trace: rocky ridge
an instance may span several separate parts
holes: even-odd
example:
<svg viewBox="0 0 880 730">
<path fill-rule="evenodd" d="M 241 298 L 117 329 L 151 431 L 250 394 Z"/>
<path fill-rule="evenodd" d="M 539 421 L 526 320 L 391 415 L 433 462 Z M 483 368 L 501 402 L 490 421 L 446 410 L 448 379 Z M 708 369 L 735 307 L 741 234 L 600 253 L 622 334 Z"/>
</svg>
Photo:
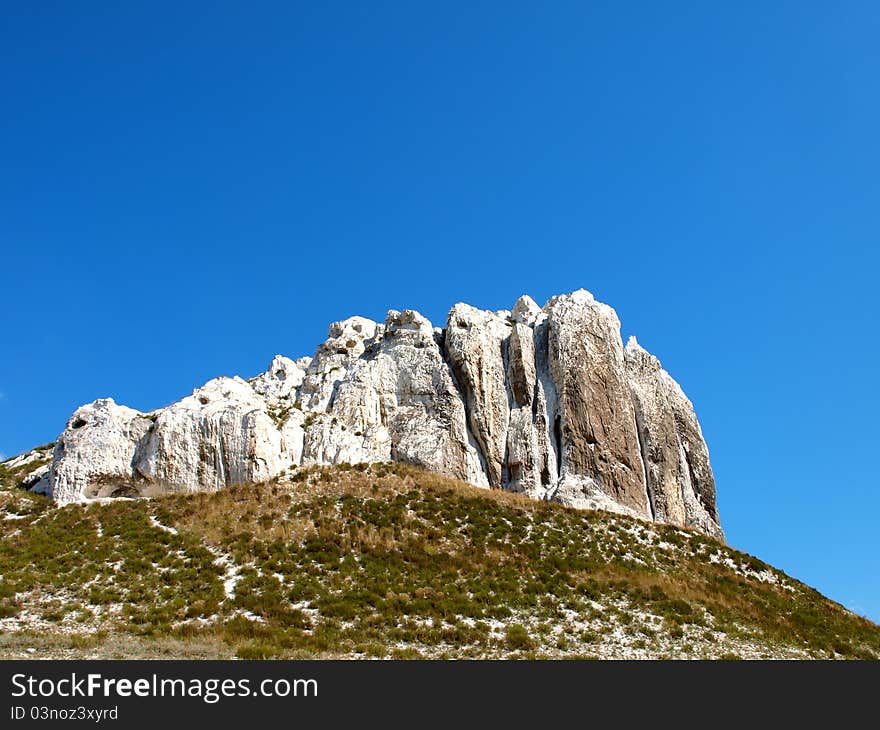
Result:
<svg viewBox="0 0 880 730">
<path fill-rule="evenodd" d="M 250 380 L 219 376 L 168 407 L 145 414 L 103 398 L 78 408 L 56 441 L 50 464 L 25 477 L 25 485 L 54 497 L 59 504 L 100 498 L 146 496 L 169 492 L 216 491 L 233 485 L 267 481 L 300 466 L 402 461 L 482 487 L 508 490 L 578 508 L 599 509 L 689 527 L 722 539 L 708 450 L 691 402 L 657 359 L 631 339 L 624 348 L 616 312 L 584 290 L 554 297 L 542 308 L 525 295 L 510 310 L 484 311 L 459 303 L 452 308 L 444 328 L 436 328 L 417 311 L 389 311 L 384 324 L 356 316 L 334 324 L 312 358 L 275 357 L 267 371 Z"/>
</svg>

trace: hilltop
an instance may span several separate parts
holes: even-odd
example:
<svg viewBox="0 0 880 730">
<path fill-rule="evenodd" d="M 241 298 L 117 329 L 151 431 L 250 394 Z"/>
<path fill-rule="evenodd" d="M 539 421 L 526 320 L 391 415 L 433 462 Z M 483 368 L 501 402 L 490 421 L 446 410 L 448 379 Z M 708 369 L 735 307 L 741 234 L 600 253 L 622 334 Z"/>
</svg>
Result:
<svg viewBox="0 0 880 730">
<path fill-rule="evenodd" d="M 28 486 L 62 504 L 84 500 L 225 489 L 234 485 L 269 481 L 304 466 L 399 461 L 483 487 L 525 494 L 532 498 L 587 509 L 602 509 L 691 528 L 723 539 L 709 452 L 692 403 L 662 365 L 632 337 L 624 348 L 617 313 L 584 289 L 552 297 L 542 308 L 525 294 L 508 310 L 487 311 L 461 303 L 453 306 L 442 329 L 414 310 L 389 310 L 383 324 L 357 315 L 330 325 L 327 338 L 311 356 L 294 360 L 277 354 L 265 372 L 248 379 L 218 376 L 178 401 L 149 412 L 136 411 L 105 396 L 76 409 L 57 439 L 50 462 L 28 476 Z"/>
<path fill-rule="evenodd" d="M 157 496 L 151 499 L 114 499 L 57 506 L 45 497 L 14 487 L 7 467 L 0 496 L 0 657 L 306 658 L 363 657 L 521 658 L 880 658 L 880 628 L 760 560 L 696 531 L 608 512 L 579 510 L 501 490 L 480 489 L 457 480 L 398 463 L 304 468 L 266 483 L 234 486 L 217 492 Z"/>
</svg>

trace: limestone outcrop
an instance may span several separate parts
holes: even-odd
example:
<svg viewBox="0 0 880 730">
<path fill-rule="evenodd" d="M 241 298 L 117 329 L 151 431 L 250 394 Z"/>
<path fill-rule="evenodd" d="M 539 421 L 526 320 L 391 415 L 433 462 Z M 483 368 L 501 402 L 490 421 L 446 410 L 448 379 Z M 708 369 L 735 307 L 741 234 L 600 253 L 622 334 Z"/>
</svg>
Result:
<svg viewBox="0 0 880 730">
<path fill-rule="evenodd" d="M 552 298 L 547 306 L 549 367 L 557 392 L 558 405 L 556 414 L 560 459 L 559 485 L 555 497 L 563 503 L 578 507 L 610 508 L 615 503 L 639 515 L 652 517 L 647 499 L 634 409 L 626 372 L 619 322 L 613 309 L 596 301 L 587 291 Z"/>
<path fill-rule="evenodd" d="M 488 488 L 505 489 L 581 508 L 601 508 L 693 528 L 723 539 L 708 451 L 691 402 L 657 359 L 631 339 L 624 349 L 616 312 L 584 290 L 554 297 L 542 308 L 525 295 L 509 310 L 485 311 L 463 304 L 454 305 L 442 330 L 415 311 L 390 311 L 383 324 L 358 316 L 333 324 L 314 356 L 293 360 L 280 355 L 255 379 L 218 377 L 176 403 L 144 414 L 103 398 L 76 410 L 56 443 L 51 465 L 30 478 L 37 489 L 50 492 L 59 503 L 107 497 L 222 489 L 230 485 L 264 481 L 306 465 L 390 461 L 408 462 Z"/>
<path fill-rule="evenodd" d="M 100 497 L 129 495 L 137 493 L 130 483 L 133 476 L 132 465 L 153 423 L 149 416 L 127 407 L 118 405 L 109 397 L 84 405 L 77 409 L 68 421 L 65 429 L 57 440 L 49 473 L 51 495 L 60 503 Z"/>
<path fill-rule="evenodd" d="M 688 526 L 722 538 L 716 503 L 715 485 L 706 444 L 692 405 L 677 383 L 662 367 L 658 359 L 640 346 L 635 337 L 630 337 L 626 347 L 626 365 L 632 392 L 646 477 L 646 485 L 655 520 Z"/>
<path fill-rule="evenodd" d="M 267 481 L 291 465 L 292 460 L 280 431 L 269 414 L 266 401 L 258 395 L 252 385 L 239 378 L 220 377 L 195 390 L 193 394 L 161 410 L 143 437 L 132 460 L 132 477 L 143 479 L 151 486 L 172 491 L 218 490 L 232 484 Z"/>
</svg>

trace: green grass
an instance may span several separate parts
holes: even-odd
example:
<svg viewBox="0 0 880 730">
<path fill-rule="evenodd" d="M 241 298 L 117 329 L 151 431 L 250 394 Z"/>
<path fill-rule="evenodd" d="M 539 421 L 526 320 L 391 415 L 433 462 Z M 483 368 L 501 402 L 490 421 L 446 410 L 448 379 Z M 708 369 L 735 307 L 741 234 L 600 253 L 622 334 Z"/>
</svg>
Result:
<svg viewBox="0 0 880 730">
<path fill-rule="evenodd" d="M 9 460 L 0 463 L 0 488 L 11 488 L 18 487 L 23 479 L 39 467 L 43 466 L 51 462 L 54 447 L 54 443 L 38 446 L 34 451 L 40 452 L 40 457 L 29 463 L 18 467 L 14 467 L 9 464 Z"/>
<path fill-rule="evenodd" d="M 286 481 L 230 489 L 218 492 L 56 508 L 47 500 L 19 491 L 0 492 L 0 516 L 21 515 L 18 519 L 0 521 L 0 614 L 8 628 L 16 616 L 38 615 L 46 632 L 70 626 L 106 632 L 108 644 L 121 636 L 216 647 L 219 653 L 243 658 L 359 656 L 363 657 L 634 656 L 805 656 L 871 658 L 880 657 L 880 628 L 755 558 L 688 531 L 599 512 L 581 512 L 505 493 L 484 491 L 403 465 L 343 466 L 302 470 Z M 233 577 L 234 593 L 227 596 L 223 582 Z"/>
</svg>

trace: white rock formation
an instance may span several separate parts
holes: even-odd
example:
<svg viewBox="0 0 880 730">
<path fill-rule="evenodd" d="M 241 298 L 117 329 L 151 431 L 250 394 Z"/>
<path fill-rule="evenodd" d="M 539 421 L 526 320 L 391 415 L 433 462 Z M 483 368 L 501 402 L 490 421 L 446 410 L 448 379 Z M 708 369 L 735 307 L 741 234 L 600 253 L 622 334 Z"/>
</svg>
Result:
<svg viewBox="0 0 880 730">
<path fill-rule="evenodd" d="M 646 484 L 653 506 L 654 518 L 659 521 L 688 526 L 722 538 L 715 498 L 715 486 L 706 445 L 692 405 L 679 386 L 662 367 L 658 359 L 642 348 L 634 337 L 630 337 L 626 347 L 626 364 L 636 413 L 643 459 L 646 469 Z"/>
<path fill-rule="evenodd" d="M 281 411 L 291 407 L 295 403 L 298 392 L 303 383 L 311 358 L 302 358 L 295 362 L 281 355 L 276 355 L 272 361 L 267 371 L 250 381 L 252 388 L 265 402 L 269 408 Z"/>
<path fill-rule="evenodd" d="M 20 470 L 25 469 L 31 465 L 35 465 L 44 459 L 44 451 L 40 449 L 34 449 L 28 452 L 25 452 L 2 462 L 2 466 L 6 469 Z"/>
<path fill-rule="evenodd" d="M 449 313 L 444 343 L 446 354 L 466 398 L 468 424 L 484 458 L 489 487 L 500 488 L 507 480 L 505 454 L 507 447 L 507 432 L 510 419 L 510 399 L 505 361 L 506 344 L 511 332 L 511 323 L 498 314 L 476 309 L 466 304 L 456 304 Z"/>
<path fill-rule="evenodd" d="M 56 444 L 50 474 L 52 496 L 60 503 L 105 496 L 131 496 L 138 493 L 133 484 L 132 463 L 153 423 L 149 417 L 135 410 L 117 404 L 108 397 L 80 407 L 71 417 Z"/>
<path fill-rule="evenodd" d="M 431 323 L 417 312 L 408 310 L 403 312 L 390 311 L 380 334 L 351 366 L 343 378 L 338 380 L 327 408 L 307 430 L 304 463 L 369 462 L 391 460 L 404 461 L 466 480 L 481 486 L 487 485 L 485 470 L 467 429 L 464 402 L 442 353 Z"/>
<path fill-rule="evenodd" d="M 299 401 L 306 410 L 315 411 L 326 411 L 336 386 L 344 377 L 351 366 L 362 355 L 369 344 L 382 334 L 379 325 L 371 320 L 357 316 L 330 325 L 327 341 L 319 346 L 315 355 L 309 365 L 299 393 Z"/>
<path fill-rule="evenodd" d="M 55 444 L 35 448 L 0 463 L 0 482 L 8 486 L 16 486 L 40 494 L 49 495 L 51 488 L 49 477 Z"/>
<path fill-rule="evenodd" d="M 293 462 L 284 447 L 281 431 L 269 414 L 266 401 L 257 394 L 253 387 L 242 379 L 220 377 L 195 390 L 192 395 L 160 411 L 155 423 L 138 449 L 133 465 L 134 473 L 153 485 L 172 491 L 217 490 L 231 485 L 264 481 L 276 476 Z"/>
<path fill-rule="evenodd" d="M 289 359 L 278 354 L 265 372 L 250 380 L 218 377 L 172 405 L 145 415 L 104 398 L 77 410 L 58 439 L 51 468 L 33 481 L 50 489 L 58 503 L 116 495 L 145 495 L 167 491 L 218 490 L 230 485 L 268 480 L 301 465 L 402 460 L 485 487 L 508 489 L 582 508 L 602 508 L 691 527 L 722 538 L 708 451 L 690 401 L 656 359 L 631 340 L 624 351 L 615 311 L 583 290 L 552 298 L 543 309 L 525 295 L 510 310 L 482 311 L 461 303 L 453 306 L 444 329 L 436 328 L 417 311 L 390 311 L 383 325 L 358 316 L 334 323 L 313 358 Z"/>
<path fill-rule="evenodd" d="M 558 398 L 558 434 L 560 458 L 560 479 L 554 499 L 570 506 L 610 509 L 617 505 L 638 516 L 651 518 L 644 482 L 644 471 L 639 446 L 635 415 L 627 379 L 619 322 L 613 309 L 596 301 L 588 291 L 580 290 L 571 294 L 554 297 L 545 308 L 549 326 L 548 352 L 550 367 Z"/>
</svg>

